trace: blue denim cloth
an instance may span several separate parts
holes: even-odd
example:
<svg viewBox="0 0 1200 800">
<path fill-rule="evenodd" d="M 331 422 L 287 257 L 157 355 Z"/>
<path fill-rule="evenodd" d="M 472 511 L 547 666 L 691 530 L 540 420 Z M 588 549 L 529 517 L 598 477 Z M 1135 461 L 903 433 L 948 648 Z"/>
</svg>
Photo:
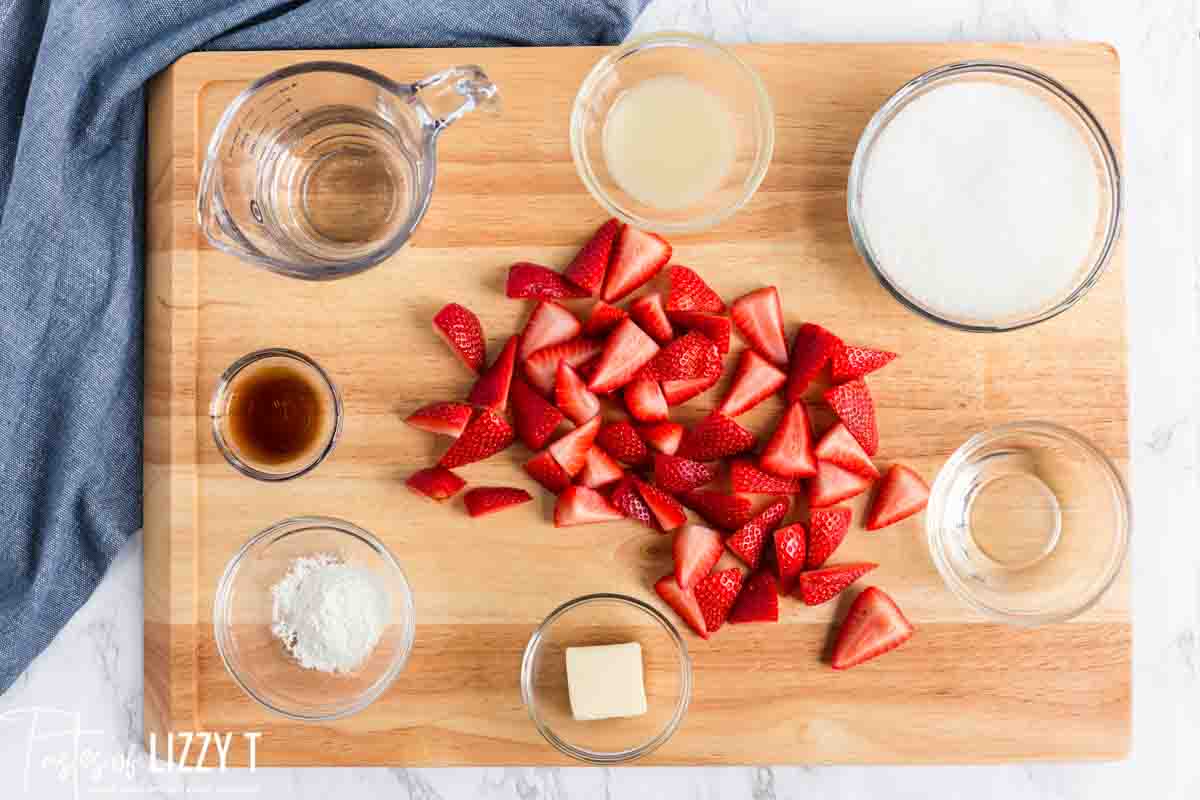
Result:
<svg viewBox="0 0 1200 800">
<path fill-rule="evenodd" d="M 646 0 L 60 0 L 2 0 L 0 10 L 0 693 L 8 688 L 89 596 L 121 546 L 141 524 L 141 476 L 143 160 L 146 80 L 191 50 L 291 49 L 347 47 L 602 44 L 623 40 Z"/>
</svg>

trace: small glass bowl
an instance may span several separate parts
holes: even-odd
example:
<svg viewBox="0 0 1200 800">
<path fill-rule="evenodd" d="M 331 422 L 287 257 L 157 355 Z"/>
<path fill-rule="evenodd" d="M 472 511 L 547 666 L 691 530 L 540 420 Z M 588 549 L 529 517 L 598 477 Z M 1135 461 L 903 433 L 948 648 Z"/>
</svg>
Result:
<svg viewBox="0 0 1200 800">
<path fill-rule="evenodd" d="M 264 481 L 281 481 L 295 478 L 314 470 L 332 451 L 340 434 L 343 421 L 343 408 L 340 393 L 325 370 L 309 357 L 299 352 L 283 348 L 267 348 L 247 354 L 230 365 L 221 376 L 210 404 L 210 416 L 214 440 L 219 451 L 232 466 L 247 476 Z M 310 446 L 296 456 L 281 463 L 269 463 L 240 448 L 230 433 L 230 405 L 240 385 L 263 371 L 284 366 L 309 381 L 319 392 L 323 409 L 321 428 Z"/>
<path fill-rule="evenodd" d="M 1127 553 L 1130 523 L 1129 498 L 1121 475 L 1109 459 L 1091 443 L 1064 427 L 1044 422 L 1020 422 L 1000 426 L 973 436 L 950 457 L 934 481 L 926 513 L 927 540 L 934 564 L 948 587 L 964 601 L 998 622 L 1029 626 L 1066 621 L 1093 606 L 1116 579 Z"/>
<path fill-rule="evenodd" d="M 691 663 L 686 644 L 673 624 L 657 610 L 636 598 L 617 594 L 590 594 L 567 602 L 552 612 L 531 636 L 524 653 L 521 672 L 522 699 L 538 732 L 560 752 L 589 764 L 610 765 L 633 761 L 654 751 L 672 736 L 686 714 L 692 691 Z M 565 658 L 566 647 L 625 643 L 638 642 L 642 647 L 647 713 L 638 717 L 576 722 L 572 715 L 568 692 Z"/>
<path fill-rule="evenodd" d="M 386 690 L 404 668 L 414 644 L 415 616 L 412 591 L 398 562 L 375 536 L 348 521 L 325 517 L 294 517 L 278 523 L 254 536 L 229 562 L 220 580 L 215 597 L 213 613 L 214 633 L 219 653 L 230 675 L 248 695 L 273 712 L 298 721 L 327 721 L 349 716 L 366 708 Z M 391 596 L 391 623 L 366 661 L 354 673 L 327 672 L 301 667 L 272 632 L 274 602 L 272 589 L 290 570 L 295 559 L 329 553 L 344 563 L 369 569 Z"/>
<path fill-rule="evenodd" d="M 1123 198 L 1121 172 L 1115 149 L 1103 127 L 1088 106 L 1065 86 L 1049 76 L 1031 68 L 1003 62 L 969 61 L 938 67 L 916 77 L 900 88 L 873 116 L 860 137 L 853 158 L 848 183 L 847 210 L 854 246 L 883 286 L 903 305 L 928 319 L 957 329 L 978 332 L 1002 332 L 1027 327 L 1054 317 L 1071 307 L 1099 280 L 1113 254 L 1120 230 Z M 1086 263 L 1081 264 L 1074 281 L 1064 293 L 1029 313 L 1013 317 L 979 318 L 939 311 L 906 291 L 888 274 L 888 266 L 871 245 L 864 217 L 863 195 L 869 163 L 876 143 L 893 119 L 911 102 L 929 91 L 953 83 L 981 81 L 993 82 L 1017 87 L 1038 97 L 1066 118 L 1086 141 L 1096 170 L 1100 194 L 1100 222 L 1096 227 Z"/>
<path fill-rule="evenodd" d="M 576 97 L 570 119 L 570 145 L 578 174 L 595 199 L 612 215 L 633 226 L 662 233 L 677 233 L 704 230 L 726 220 L 749 201 L 766 175 L 774 145 L 774 115 L 769 95 L 759 76 L 731 51 L 708 39 L 681 32 L 661 32 L 632 40 L 603 57 L 586 77 Z M 609 171 L 604 154 L 603 137 L 608 113 L 625 92 L 646 80 L 666 75 L 681 75 L 715 95 L 731 111 L 736 137 L 734 162 L 718 187 L 700 200 L 678 208 L 661 209 L 637 200 L 620 186 Z"/>
</svg>

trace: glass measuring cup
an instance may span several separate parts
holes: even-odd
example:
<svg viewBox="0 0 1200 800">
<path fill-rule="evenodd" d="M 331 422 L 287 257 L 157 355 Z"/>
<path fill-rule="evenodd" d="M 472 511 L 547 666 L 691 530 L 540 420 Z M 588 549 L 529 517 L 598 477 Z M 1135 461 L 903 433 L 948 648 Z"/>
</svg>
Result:
<svg viewBox="0 0 1200 800">
<path fill-rule="evenodd" d="M 478 66 L 455 66 L 411 84 L 399 84 L 371 70 L 342 62 L 309 62 L 278 70 L 254 82 L 227 107 L 210 141 L 203 164 L 197 207 L 199 225 L 213 246 L 277 273 L 310 280 L 326 280 L 349 276 L 378 264 L 403 247 L 430 205 L 436 171 L 436 142 L 442 130 L 475 108 L 497 109 L 498 89 Z"/>
</svg>

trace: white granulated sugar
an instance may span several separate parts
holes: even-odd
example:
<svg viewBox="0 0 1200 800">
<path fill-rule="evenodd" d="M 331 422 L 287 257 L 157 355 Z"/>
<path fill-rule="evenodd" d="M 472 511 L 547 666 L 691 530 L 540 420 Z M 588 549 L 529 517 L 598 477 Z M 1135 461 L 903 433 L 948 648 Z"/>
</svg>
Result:
<svg viewBox="0 0 1200 800">
<path fill-rule="evenodd" d="M 1101 181 L 1084 133 L 1040 96 L 1014 86 L 989 82 L 964 82 L 937 87 L 911 101 L 889 123 L 878 138 L 868 161 L 862 187 L 862 218 L 867 238 L 884 272 L 903 291 L 937 313 L 959 319 L 997 321 L 1042 311 L 1069 290 L 1086 267 L 1100 220 Z"/>
<path fill-rule="evenodd" d="M 363 664 L 377 645 L 391 617 L 390 597 L 375 575 L 367 569 L 344 563 L 331 553 L 296 558 L 285 576 L 272 587 L 273 603 L 273 633 L 302 667 L 327 672 L 352 672 Z"/>
</svg>

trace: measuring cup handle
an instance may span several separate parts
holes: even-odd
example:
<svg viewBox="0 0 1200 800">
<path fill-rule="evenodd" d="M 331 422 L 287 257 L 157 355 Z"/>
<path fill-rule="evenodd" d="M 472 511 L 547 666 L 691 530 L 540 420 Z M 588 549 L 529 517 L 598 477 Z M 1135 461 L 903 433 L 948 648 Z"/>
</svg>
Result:
<svg viewBox="0 0 1200 800">
<path fill-rule="evenodd" d="M 424 105 L 433 119 L 435 127 L 440 131 L 466 114 L 478 108 L 494 112 L 499 110 L 499 98 L 498 87 L 491 81 L 480 67 L 473 65 L 464 65 L 450 68 L 421 80 L 413 85 L 414 92 Z"/>
</svg>

